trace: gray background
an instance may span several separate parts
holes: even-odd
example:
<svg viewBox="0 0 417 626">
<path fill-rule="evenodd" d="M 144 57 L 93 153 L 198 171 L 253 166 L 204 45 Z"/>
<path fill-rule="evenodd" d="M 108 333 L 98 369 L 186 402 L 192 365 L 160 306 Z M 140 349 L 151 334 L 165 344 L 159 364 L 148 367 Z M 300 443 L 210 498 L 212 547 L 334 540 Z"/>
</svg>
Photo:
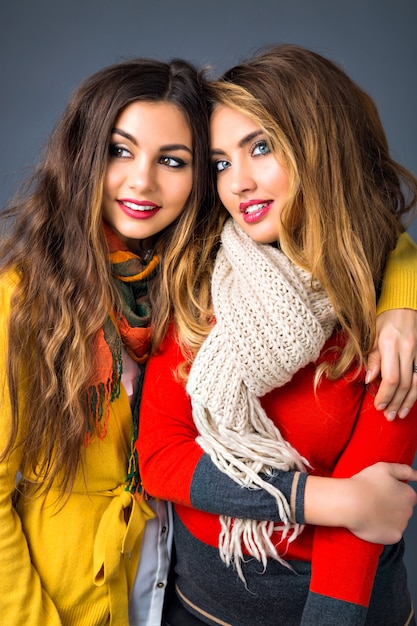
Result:
<svg viewBox="0 0 417 626">
<path fill-rule="evenodd" d="M 188 0 L 19 0 L 3 4 L 0 15 L 0 116 L 2 120 L 0 162 L 0 205 L 6 201 L 29 170 L 72 90 L 82 79 L 104 66 L 134 56 L 147 56 L 166 60 L 174 56 L 180 56 L 199 64 L 209 64 L 215 72 L 220 72 L 263 45 L 276 42 L 289 42 L 307 46 L 343 65 L 346 71 L 371 94 L 378 106 L 394 157 L 417 175 L 417 142 L 416 125 L 417 103 L 417 0 L 267 0 L 214 0 L 207 2 Z M 407 545 L 407 564 L 414 603 L 417 607 L 417 511 L 405 534 Z M 408 229 L 417 241 L 417 220 Z"/>
</svg>

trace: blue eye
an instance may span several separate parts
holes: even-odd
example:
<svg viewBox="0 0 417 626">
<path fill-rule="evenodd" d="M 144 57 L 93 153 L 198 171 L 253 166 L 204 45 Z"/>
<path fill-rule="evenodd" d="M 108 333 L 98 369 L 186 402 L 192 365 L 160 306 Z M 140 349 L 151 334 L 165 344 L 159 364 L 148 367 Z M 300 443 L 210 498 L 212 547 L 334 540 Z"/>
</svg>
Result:
<svg viewBox="0 0 417 626">
<path fill-rule="evenodd" d="M 258 156 L 270 154 L 271 152 L 270 148 L 266 140 L 262 140 L 257 142 L 254 146 L 252 150 L 252 156 Z"/>
<path fill-rule="evenodd" d="M 224 160 L 220 160 L 213 163 L 215 171 L 218 173 L 223 171 L 229 167 L 230 167 L 230 163 L 228 161 Z"/>
</svg>

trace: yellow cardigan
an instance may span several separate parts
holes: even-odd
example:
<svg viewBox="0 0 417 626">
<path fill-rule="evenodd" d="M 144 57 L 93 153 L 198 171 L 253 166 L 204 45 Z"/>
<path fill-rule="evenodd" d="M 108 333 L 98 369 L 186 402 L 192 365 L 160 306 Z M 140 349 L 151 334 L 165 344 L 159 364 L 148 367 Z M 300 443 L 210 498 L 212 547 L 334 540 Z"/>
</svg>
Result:
<svg viewBox="0 0 417 626">
<path fill-rule="evenodd" d="M 0 622 L 9 626 L 99 626 L 103 625 L 128 626 L 128 601 L 138 563 L 141 540 L 145 523 L 154 514 L 145 503 L 139 504 L 123 489 L 132 432 L 132 416 L 127 396 L 123 388 L 120 397 L 113 403 L 106 439 L 93 441 L 85 450 L 84 461 L 71 494 L 64 504 L 56 501 L 57 491 L 52 491 L 46 496 L 29 499 L 22 496 L 15 511 L 12 505 L 12 495 L 21 460 L 20 449 L 16 450 L 0 463 Z M 404 307 L 417 309 L 417 247 L 407 235 L 403 235 L 387 267 L 383 293 L 379 305 L 380 312 L 386 308 Z M 3 316 L 0 329 L 0 450 L 6 445 L 10 424 L 10 406 L 6 380 L 7 330 L 11 295 L 18 279 L 13 273 L 0 276 L 0 310 Z"/>
<path fill-rule="evenodd" d="M 384 280 L 382 292 L 377 305 L 377 313 L 379 314 L 386 310 L 396 308 L 408 308 L 417 310 L 417 286 L 416 282 L 417 270 L 417 245 L 406 232 L 400 236 L 397 246 L 390 256 L 384 272 Z"/>
<path fill-rule="evenodd" d="M 132 432 L 132 415 L 126 391 L 122 389 L 121 396 L 112 405 L 107 434 L 104 440 L 95 440 L 85 450 L 83 465 L 70 496 L 63 506 L 57 499 L 58 492 L 53 490 L 48 495 L 30 499 L 23 496 L 14 510 L 11 499 L 21 458 L 20 449 L 16 451 L 0 464 L 0 622 L 8 626 L 56 626 L 60 625 L 89 626 L 107 625 L 128 626 L 128 599 L 133 584 L 139 558 L 140 545 L 146 520 L 154 515 L 146 503 L 139 504 L 124 489 Z M 0 278 L 0 310 L 4 316 L 0 328 L 0 449 L 5 449 L 10 423 L 10 405 L 5 377 L 5 361 L 7 353 L 7 322 L 9 315 L 11 295 L 16 283 L 16 277 L 10 273 Z"/>
</svg>

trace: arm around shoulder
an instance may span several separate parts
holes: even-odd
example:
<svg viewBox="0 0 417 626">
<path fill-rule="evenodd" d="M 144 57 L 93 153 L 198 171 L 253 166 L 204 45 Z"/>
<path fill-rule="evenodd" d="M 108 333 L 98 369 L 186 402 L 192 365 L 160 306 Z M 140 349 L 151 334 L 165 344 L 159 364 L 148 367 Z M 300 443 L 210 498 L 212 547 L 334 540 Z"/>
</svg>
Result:
<svg viewBox="0 0 417 626">
<path fill-rule="evenodd" d="M 417 311 L 417 245 L 413 240 L 408 233 L 403 233 L 398 240 L 397 246 L 390 255 L 386 264 L 381 294 L 377 306 L 377 315 L 389 309 L 402 308 L 409 308 Z"/>
</svg>

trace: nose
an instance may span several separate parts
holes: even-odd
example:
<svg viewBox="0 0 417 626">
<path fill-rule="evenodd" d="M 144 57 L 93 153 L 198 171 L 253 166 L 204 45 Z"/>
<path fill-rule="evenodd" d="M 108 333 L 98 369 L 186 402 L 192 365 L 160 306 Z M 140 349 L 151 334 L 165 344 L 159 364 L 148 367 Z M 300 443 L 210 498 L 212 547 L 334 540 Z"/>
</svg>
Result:
<svg viewBox="0 0 417 626">
<path fill-rule="evenodd" d="M 230 189 L 233 194 L 240 195 L 248 191 L 253 191 L 256 186 L 256 183 L 252 175 L 250 165 L 243 159 L 237 159 L 233 161 L 231 169 L 231 184 Z"/>
<path fill-rule="evenodd" d="M 156 174 L 152 163 L 144 157 L 139 159 L 135 159 L 132 163 L 129 173 L 128 182 L 129 187 L 142 192 L 147 191 L 153 191 L 156 186 Z"/>
</svg>

